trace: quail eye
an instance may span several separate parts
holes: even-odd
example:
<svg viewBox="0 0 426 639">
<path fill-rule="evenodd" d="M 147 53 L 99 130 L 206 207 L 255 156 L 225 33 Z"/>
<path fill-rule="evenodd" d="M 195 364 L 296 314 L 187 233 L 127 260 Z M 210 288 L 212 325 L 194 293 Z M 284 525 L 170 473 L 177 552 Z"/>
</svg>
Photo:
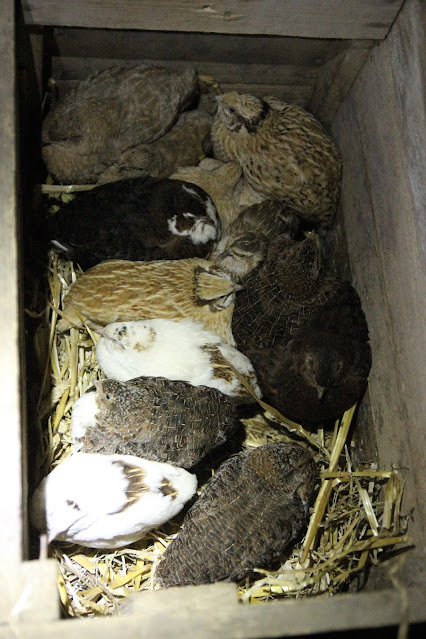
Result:
<svg viewBox="0 0 426 639">
<path fill-rule="evenodd" d="M 79 511 L 81 510 L 77 503 L 74 501 L 70 500 L 66 500 L 66 505 L 70 507 L 74 510 Z"/>
<path fill-rule="evenodd" d="M 229 109 L 229 113 L 233 114 L 237 111 L 236 110 L 234 107 L 230 106 L 227 108 Z"/>
</svg>

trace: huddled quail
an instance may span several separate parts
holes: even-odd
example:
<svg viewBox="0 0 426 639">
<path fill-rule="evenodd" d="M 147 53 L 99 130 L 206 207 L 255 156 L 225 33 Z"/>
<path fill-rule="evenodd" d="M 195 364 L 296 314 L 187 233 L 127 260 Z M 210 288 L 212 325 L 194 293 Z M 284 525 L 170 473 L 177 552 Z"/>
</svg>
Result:
<svg viewBox="0 0 426 639">
<path fill-rule="evenodd" d="M 197 486 L 197 478 L 185 470 L 169 464 L 150 461 L 127 455 L 110 455 L 73 453 L 57 466 L 42 481 L 33 495 L 30 510 L 31 521 L 38 530 L 47 532 L 48 541 L 59 540 L 96 548 L 119 548 L 140 539 L 147 531 L 167 521 L 179 513 L 183 506 L 193 495 Z"/>
<path fill-rule="evenodd" d="M 148 176 L 137 178 L 129 178 L 97 186 L 91 190 L 76 193 L 75 198 L 47 220 L 48 235 L 56 249 L 64 253 L 67 258 L 78 262 L 84 270 L 104 260 L 111 259 L 145 260 L 176 259 L 191 257 L 206 257 L 220 233 L 220 225 L 215 207 L 210 197 L 199 186 L 181 181 L 166 179 L 157 179 Z"/>
<path fill-rule="evenodd" d="M 290 341 L 285 339 L 271 347 L 248 350 L 248 354 L 255 368 L 260 386 L 264 394 L 264 399 L 280 410 L 285 416 L 295 421 L 313 425 L 341 417 L 343 413 L 362 398 L 365 392 L 371 364 L 371 351 L 368 341 L 368 328 L 358 295 L 349 282 L 344 282 L 335 293 L 295 330 Z"/>
<path fill-rule="evenodd" d="M 217 97 L 218 106 L 212 129 L 212 138 L 215 157 L 223 161 L 237 161 L 242 168 L 244 177 L 255 190 L 271 199 L 282 200 L 299 212 L 302 217 L 324 230 L 332 224 L 338 203 L 341 172 L 341 161 L 337 148 L 316 119 L 301 107 L 266 97 L 261 99 L 249 94 L 242 94 L 232 91 Z"/>
<path fill-rule="evenodd" d="M 97 183 L 100 174 L 117 161 L 122 153 L 136 145 L 153 141 L 165 134 L 177 120 L 179 113 L 189 107 L 197 96 L 199 90 L 197 73 L 192 65 L 187 64 L 174 68 L 139 64 L 128 67 L 113 66 L 93 75 L 78 83 L 72 91 L 54 105 L 43 121 L 42 130 L 43 158 L 50 174 L 60 183 Z"/>
<path fill-rule="evenodd" d="M 188 320 L 175 321 L 167 319 L 144 320 L 112 323 L 103 329 L 98 329 L 101 336 L 96 345 L 96 356 L 101 369 L 108 378 L 124 381 L 141 376 L 153 376 L 186 381 L 193 385 L 212 387 L 242 402 L 252 401 L 252 396 L 246 389 L 234 370 L 243 377 L 257 395 L 261 395 L 253 368 L 248 358 L 232 346 L 222 341 L 215 333 L 208 331 L 199 323 Z"/>
<path fill-rule="evenodd" d="M 162 318 L 179 320 L 185 318 L 190 318 L 203 324 L 207 330 L 213 331 L 227 343 L 235 345 L 231 329 L 231 324 L 236 292 L 241 289 L 241 285 L 234 282 L 231 276 L 210 262 L 200 258 L 190 258 L 179 260 L 162 260 L 151 262 L 140 262 L 120 260 L 107 260 L 93 267 L 81 275 L 71 287 L 64 300 L 63 318 L 57 324 L 59 332 L 65 330 L 72 324 L 82 326 L 81 316 L 94 328 L 119 321 Z"/>
<path fill-rule="evenodd" d="M 223 444 L 237 426 L 235 402 L 219 391 L 203 386 L 193 386 L 186 382 L 154 377 L 141 377 L 124 382 L 108 379 L 100 380 L 74 403 L 72 411 L 72 439 L 76 452 L 111 454 L 117 453 L 131 455 L 154 461 L 166 462 L 186 468 L 194 466 L 213 448 Z"/>
<path fill-rule="evenodd" d="M 213 117 L 203 109 L 198 108 L 182 113 L 172 128 L 161 137 L 149 144 L 145 143 L 133 146 L 122 153 L 116 162 L 100 174 L 98 182 L 107 182 L 128 177 L 138 177 L 148 174 L 155 177 L 167 177 L 179 167 L 191 166 L 195 164 L 205 155 L 211 152 L 211 138 L 210 134 Z"/>
<path fill-rule="evenodd" d="M 334 272 L 326 266 L 321 256 L 316 237 L 313 233 L 301 241 L 292 239 L 288 234 L 281 234 L 269 243 L 265 260 L 243 280 L 244 288 L 239 294 L 232 321 L 233 333 L 239 350 L 246 354 L 251 349 L 271 347 L 280 340 L 289 340 L 296 329 L 341 286 L 340 280 Z"/>
<path fill-rule="evenodd" d="M 266 254 L 268 245 L 271 239 L 282 233 L 287 233 L 291 238 L 296 237 L 300 224 L 300 220 L 294 210 L 277 201 L 267 200 L 259 204 L 255 204 L 239 213 L 238 217 L 226 228 L 210 255 L 209 259 L 241 280 L 262 262 Z"/>
<path fill-rule="evenodd" d="M 208 583 L 223 580 L 239 580 L 255 568 L 270 568 L 281 558 L 287 545 L 299 536 L 305 525 L 309 502 L 317 479 L 316 465 L 307 449 L 295 444 L 278 443 L 261 446 L 253 450 L 241 452 L 225 461 L 206 485 L 199 498 L 186 514 L 181 530 L 166 550 L 156 569 L 155 582 L 162 586 L 169 586 Z"/>
</svg>

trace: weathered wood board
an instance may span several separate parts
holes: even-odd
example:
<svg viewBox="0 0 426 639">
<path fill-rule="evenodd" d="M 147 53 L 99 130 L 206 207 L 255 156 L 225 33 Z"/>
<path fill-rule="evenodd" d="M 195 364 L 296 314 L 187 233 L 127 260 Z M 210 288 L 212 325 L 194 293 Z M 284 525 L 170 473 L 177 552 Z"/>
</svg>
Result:
<svg viewBox="0 0 426 639">
<path fill-rule="evenodd" d="M 413 2 L 401 15 L 398 25 L 386 41 L 374 49 L 335 120 L 332 130 L 342 152 L 344 169 L 342 199 L 348 246 L 355 286 L 360 294 L 369 324 L 373 355 L 373 364 L 369 385 L 373 417 L 380 460 L 384 467 L 392 463 L 406 470 L 407 483 L 404 510 L 414 509 L 410 530 L 420 547 L 423 539 L 425 487 L 424 438 L 426 348 L 425 307 L 426 292 L 424 230 L 425 220 L 421 202 L 425 192 L 421 187 L 421 158 L 425 148 L 424 110 L 422 100 L 413 101 L 410 110 L 395 80 L 403 77 L 416 79 L 416 70 L 420 68 L 418 40 L 421 28 L 420 3 Z M 417 21 L 411 12 L 417 4 Z M 396 55 L 409 47 L 410 54 Z M 413 91 L 418 92 L 421 88 L 417 84 Z M 417 125 L 423 118 L 423 127 Z"/>
<path fill-rule="evenodd" d="M 10 585 L 10 592 L 4 593 L 6 597 L 14 591 L 13 575 L 15 566 L 24 558 L 24 533 L 26 529 L 25 502 L 25 478 L 26 466 L 23 455 L 25 440 L 21 419 L 22 409 L 22 355 L 22 324 L 20 278 L 18 274 L 20 269 L 18 246 L 18 217 L 16 100 L 15 69 L 14 0 L 4 0 L 0 4 L 0 58 L 2 62 L 0 70 L 0 195 L 0 311 L 1 315 L 0 330 L 1 357 L 0 411 L 2 423 L 2 462 L 0 466 L 0 484 L 1 488 L 0 509 L 2 560 L 0 564 L 0 583 Z M 8 576 L 12 575 L 9 583 Z"/>
<path fill-rule="evenodd" d="M 333 0 L 326 2 L 319 0 L 283 0 L 279 2 L 272 0 L 244 0 L 199 2 L 195 0 L 127 0 L 124 10 L 123 4 L 114 0 L 74 0 L 68 3 L 61 0 L 31 0 L 24 4 L 26 23 L 49 25 L 132 29 L 252 34 L 260 34 L 323 38 L 384 38 L 402 5 L 403 0 Z"/>
</svg>

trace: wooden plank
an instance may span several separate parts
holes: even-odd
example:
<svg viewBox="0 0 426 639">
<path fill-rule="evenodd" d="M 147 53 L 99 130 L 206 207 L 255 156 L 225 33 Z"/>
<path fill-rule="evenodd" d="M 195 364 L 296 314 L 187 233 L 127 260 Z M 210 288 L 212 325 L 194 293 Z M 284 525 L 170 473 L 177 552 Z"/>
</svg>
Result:
<svg viewBox="0 0 426 639">
<path fill-rule="evenodd" d="M 404 6 L 390 34 L 388 41 L 389 58 L 395 89 L 395 97 L 398 107 L 397 112 L 403 143 L 403 149 L 416 217 L 417 234 L 421 241 L 424 253 L 426 253 L 426 226 L 424 214 L 425 204 L 426 133 L 426 86 L 426 4 L 420 0 L 409 0 Z"/>
<path fill-rule="evenodd" d="M 277 37 L 225 34 L 137 31 L 124 31 L 116 29 L 100 29 L 57 28 L 45 29 L 46 45 L 46 53 L 51 56 L 68 57 L 126 59 L 187 60 L 212 61 L 231 64 L 240 64 L 291 65 L 295 67 L 319 67 L 348 47 L 349 41 L 322 39 Z"/>
<path fill-rule="evenodd" d="M 377 628 L 399 624 L 404 612 L 404 599 L 396 589 L 378 592 L 306 598 L 297 600 L 291 599 L 259 605 L 239 605 L 235 599 L 233 605 L 212 596 L 212 606 L 198 605 L 197 596 L 191 595 L 191 587 L 181 588 L 172 588 L 164 592 L 164 597 L 156 597 L 161 593 L 152 593 L 152 597 L 145 598 L 149 605 L 143 605 L 145 593 L 140 593 L 139 614 L 129 615 L 123 614 L 108 618 L 83 619 L 78 622 L 78 635 L 83 639 L 101 636 L 105 639 L 114 639 L 118 636 L 137 637 L 141 639 L 175 639 L 190 636 L 200 639 L 258 639 L 262 637 L 279 637 L 296 636 L 351 629 Z M 49 623 L 25 624 L 16 624 L 14 628 L 19 639 L 58 639 L 74 639 L 76 631 L 76 621 L 71 619 Z M 406 591 L 408 603 L 408 618 L 412 623 L 424 620 L 424 590 L 411 588 Z M 212 589 L 223 588 L 223 583 L 207 586 Z M 181 603 L 180 607 L 175 602 L 176 596 Z M 173 611 L 172 615 L 167 614 L 169 610 Z"/>
<path fill-rule="evenodd" d="M 204 3 L 193 0 L 127 0 L 125 8 L 115 0 L 74 0 L 68 3 L 61 0 L 29 0 L 25 4 L 25 17 L 28 24 L 131 29 L 258 34 L 323 38 L 348 38 L 352 39 L 367 38 L 380 39 L 385 37 L 404 0 L 348 0 L 329 0 L 325 2 L 321 0 L 283 0 L 279 2 L 275 0 L 235 0 L 231 3 L 227 0 L 214 0 Z"/>
<path fill-rule="evenodd" d="M 21 294 L 18 273 L 19 259 L 17 241 L 17 208 L 16 165 L 17 161 L 16 144 L 17 135 L 16 126 L 14 15 L 15 1 L 4 0 L 0 4 L 0 58 L 2 62 L 0 70 L 0 185 L 0 312 L 1 316 L 0 331 L 2 382 L 0 386 L 0 411 L 2 422 L 2 461 L 0 465 L 0 484 L 2 488 L 0 503 L 0 545 L 4 550 L 0 564 L 0 583 L 6 599 L 14 596 L 16 587 L 15 565 L 24 558 L 25 497 L 23 490 L 23 467 L 21 413 L 21 394 L 22 382 L 20 370 L 22 345 L 19 322 L 21 318 L 20 305 Z"/>
<path fill-rule="evenodd" d="M 1 623 L 8 619 L 12 621 L 13 625 L 29 623 L 34 624 L 51 622 L 59 619 L 59 593 L 57 583 L 57 574 L 58 568 L 56 559 L 47 559 L 39 561 L 26 561 L 14 567 L 14 573 L 19 586 L 11 606 L 7 609 L 4 605 L 4 600 L 0 597 L 0 634 L 2 638 Z"/>
<path fill-rule="evenodd" d="M 404 509 L 415 508 L 414 518 L 409 531 L 421 545 L 423 537 L 422 517 L 425 495 L 424 450 L 424 416 L 426 411 L 424 387 L 424 372 L 426 368 L 426 353 L 424 311 L 426 295 L 425 256 L 418 229 L 421 223 L 406 159 L 405 136 L 410 134 L 414 139 L 419 133 L 416 126 L 405 134 L 404 129 L 410 122 L 401 117 L 401 104 L 397 97 L 390 60 L 390 50 L 395 44 L 391 38 L 375 48 L 355 83 L 349 98 L 339 113 L 333 128 L 344 154 L 344 170 L 349 173 L 344 185 L 345 219 L 352 266 L 369 321 L 373 348 L 373 367 L 370 382 L 371 400 L 375 422 L 380 459 L 386 466 L 392 462 L 406 471 L 407 484 Z M 422 100 L 411 104 L 411 125 L 424 116 Z M 399 46 L 407 46 L 412 34 L 400 29 L 398 39 L 404 34 L 407 41 Z M 369 194 L 370 203 L 366 202 L 364 192 Z"/>
<path fill-rule="evenodd" d="M 351 88 L 371 49 L 374 44 L 373 40 L 361 40 L 352 42 L 349 48 L 321 67 L 314 87 L 313 92 L 308 104 L 308 110 L 312 112 L 326 127 L 330 126 L 341 104 Z"/>
<path fill-rule="evenodd" d="M 217 82 L 230 84 L 234 83 L 249 84 L 290 85 L 312 85 L 317 75 L 317 69 L 309 67 L 295 67 L 291 65 L 232 64 L 193 59 L 189 60 L 196 68 L 200 74 L 212 76 Z M 170 61 L 153 60 L 145 59 L 140 57 L 134 60 L 103 58 L 75 58 L 53 57 L 52 62 L 52 77 L 59 80 L 82 79 L 97 71 L 105 69 L 113 65 L 124 66 L 129 66 L 135 63 L 162 64 L 171 65 Z"/>
</svg>

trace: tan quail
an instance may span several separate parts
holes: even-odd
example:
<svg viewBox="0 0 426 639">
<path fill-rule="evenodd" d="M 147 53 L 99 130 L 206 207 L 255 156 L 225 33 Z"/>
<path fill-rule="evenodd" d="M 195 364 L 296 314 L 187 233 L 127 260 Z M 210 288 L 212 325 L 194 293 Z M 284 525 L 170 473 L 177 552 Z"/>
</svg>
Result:
<svg viewBox="0 0 426 639">
<path fill-rule="evenodd" d="M 218 106 L 212 129 L 212 138 L 215 157 L 223 161 L 237 161 L 242 168 L 245 180 L 257 191 L 271 199 L 282 200 L 299 212 L 301 216 L 323 229 L 332 225 L 339 197 L 341 170 L 341 160 L 336 147 L 317 120 L 301 107 L 269 98 L 261 99 L 249 94 L 241 94 L 233 91 L 217 96 Z"/>
</svg>

